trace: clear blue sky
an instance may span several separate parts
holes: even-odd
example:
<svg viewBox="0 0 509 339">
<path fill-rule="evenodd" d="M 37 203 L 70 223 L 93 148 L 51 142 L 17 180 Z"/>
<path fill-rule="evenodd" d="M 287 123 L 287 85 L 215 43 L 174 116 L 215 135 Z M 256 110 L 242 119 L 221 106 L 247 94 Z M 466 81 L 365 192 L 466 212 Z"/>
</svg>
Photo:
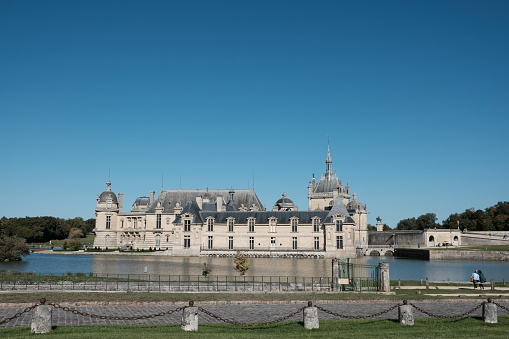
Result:
<svg viewBox="0 0 509 339">
<path fill-rule="evenodd" d="M 304 211 L 307 207 L 307 186 L 313 173 L 318 177 L 324 172 L 328 139 L 335 172 L 370 210 L 369 222 L 374 224 L 377 216 L 394 228 L 399 220 L 431 212 L 437 214 L 438 221 L 469 208 L 481 209 L 509 199 L 508 158 L 509 96 L 509 1 L 378 1 L 222 1 L 27 1 L 0 1 L 0 112 L 1 116 L 0 217 L 48 216 L 93 218 L 96 199 L 110 177 L 114 193 L 125 192 L 125 212 L 138 197 L 163 189 L 247 188 L 252 186 L 269 210 L 284 191 Z"/>
</svg>

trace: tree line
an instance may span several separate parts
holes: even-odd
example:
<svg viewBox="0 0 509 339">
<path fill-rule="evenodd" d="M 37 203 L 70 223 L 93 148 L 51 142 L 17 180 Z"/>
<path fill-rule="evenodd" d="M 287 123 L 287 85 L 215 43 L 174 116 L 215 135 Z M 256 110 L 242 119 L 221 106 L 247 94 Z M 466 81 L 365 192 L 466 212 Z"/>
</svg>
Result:
<svg viewBox="0 0 509 339">
<path fill-rule="evenodd" d="M 456 229 L 474 231 L 509 231 L 509 202 L 499 202 L 495 205 L 482 210 L 468 209 L 461 213 L 452 214 L 445 220 L 441 224 L 437 223 L 436 213 L 427 213 L 415 218 L 402 219 L 397 225 L 396 230 L 422 230 L 426 228 L 449 229 Z"/>
<path fill-rule="evenodd" d="M 26 242 L 46 242 L 53 240 L 74 239 L 85 236 L 88 233 L 92 232 L 95 226 L 95 219 L 89 219 L 85 220 L 80 217 L 69 219 L 64 219 L 46 216 L 40 217 L 8 218 L 4 217 L 0 218 L 0 260 L 20 260 L 22 256 L 29 255 L 29 249 Z"/>
</svg>

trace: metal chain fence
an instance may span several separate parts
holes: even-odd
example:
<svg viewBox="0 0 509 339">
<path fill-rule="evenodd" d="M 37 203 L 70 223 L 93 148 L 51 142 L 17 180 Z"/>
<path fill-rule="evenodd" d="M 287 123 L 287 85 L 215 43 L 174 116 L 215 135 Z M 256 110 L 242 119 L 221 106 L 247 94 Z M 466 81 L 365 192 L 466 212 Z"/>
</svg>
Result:
<svg viewBox="0 0 509 339">
<path fill-rule="evenodd" d="M 303 307 L 283 317 L 278 318 L 274 320 L 266 322 L 250 323 L 245 323 L 239 322 L 225 318 L 224 318 L 206 310 L 200 307 L 198 307 L 199 310 L 204 313 L 222 322 L 236 325 L 253 327 L 264 326 L 277 323 L 280 322 L 285 321 L 302 312 L 307 307 Z"/>
<path fill-rule="evenodd" d="M 132 316 L 113 316 L 94 314 L 81 311 L 54 303 L 47 304 L 57 309 L 86 317 L 100 319 L 129 321 L 146 319 L 169 315 L 194 305 L 194 302 L 190 301 L 189 306 L 184 306 L 162 312 L 144 315 Z M 308 306 L 302 307 L 284 316 L 271 321 L 247 323 L 225 318 L 209 311 L 201 307 L 197 307 L 199 311 L 219 321 L 226 323 L 243 326 L 255 327 L 264 326 L 280 322 L 285 321 L 304 311 L 306 307 L 312 306 L 312 302 L 308 302 Z M 384 315 L 403 305 L 407 305 L 406 299 L 403 303 L 398 303 L 382 311 L 370 314 L 360 315 L 355 315 L 343 314 L 328 310 L 321 306 L 314 306 L 319 310 L 333 316 L 346 319 L 365 319 L 377 317 Z M 435 313 L 425 310 L 413 303 L 408 304 L 420 312 L 434 318 L 443 318 L 448 319 L 464 317 L 476 311 L 487 303 L 483 302 L 473 308 L 463 313 L 455 315 L 445 315 Z M 31 311 L 40 305 L 44 305 L 46 301 L 43 297 L 40 302 L 24 309 L 23 311 L 17 313 L 10 317 L 0 320 L 0 325 L 5 324 Z M 504 306 L 491 300 L 487 302 L 492 302 L 505 311 L 509 311 L 509 307 Z"/>
</svg>

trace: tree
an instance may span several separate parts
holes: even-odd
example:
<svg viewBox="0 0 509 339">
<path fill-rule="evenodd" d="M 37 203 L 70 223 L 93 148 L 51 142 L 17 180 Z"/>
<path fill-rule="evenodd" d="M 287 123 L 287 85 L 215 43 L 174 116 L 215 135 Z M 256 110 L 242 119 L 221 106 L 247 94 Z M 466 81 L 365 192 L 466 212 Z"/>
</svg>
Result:
<svg viewBox="0 0 509 339">
<path fill-rule="evenodd" d="M 415 218 L 407 218 L 409 219 L 404 219 L 399 222 L 398 223 L 396 229 L 399 230 L 413 230 L 417 229 L 417 225 L 416 220 Z"/>
<path fill-rule="evenodd" d="M 5 237 L 0 237 L 0 261 L 10 261 L 12 260 L 17 261 L 22 260 L 22 256 L 30 255 L 30 251 L 25 239 L 16 237 L 3 236 Z"/>
<path fill-rule="evenodd" d="M 437 224 L 436 222 L 437 218 L 435 213 L 427 213 L 418 217 L 416 220 L 417 229 L 421 230 L 435 228 L 441 228 L 441 225 Z"/>
<path fill-rule="evenodd" d="M 83 231 L 79 228 L 72 228 L 69 232 L 68 239 L 77 239 L 83 237 Z"/>
<path fill-rule="evenodd" d="M 247 258 L 243 253 L 237 252 L 237 253 L 234 258 L 235 270 L 242 276 L 244 276 L 246 272 L 249 268 L 249 262 Z"/>
</svg>

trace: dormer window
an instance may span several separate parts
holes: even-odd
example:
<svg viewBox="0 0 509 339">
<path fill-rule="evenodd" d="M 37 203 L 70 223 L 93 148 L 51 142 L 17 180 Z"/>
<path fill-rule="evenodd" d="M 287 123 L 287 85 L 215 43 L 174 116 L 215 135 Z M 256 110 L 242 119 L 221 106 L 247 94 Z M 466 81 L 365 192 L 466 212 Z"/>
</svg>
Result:
<svg viewBox="0 0 509 339">
<path fill-rule="evenodd" d="M 336 232 L 342 232 L 343 230 L 343 220 L 339 219 L 336 219 L 335 222 L 336 228 Z"/>
<path fill-rule="evenodd" d="M 207 221 L 207 229 L 209 232 L 213 232 L 214 224 L 214 219 L 212 218 L 208 218 Z"/>
<path fill-rule="evenodd" d="M 255 219 L 253 218 L 249 218 L 248 221 L 248 232 L 252 232 L 251 233 L 255 231 Z"/>
<path fill-rule="evenodd" d="M 270 218 L 269 221 L 269 228 L 271 233 L 275 233 L 276 232 L 277 218 Z"/>
<path fill-rule="evenodd" d="M 191 230 L 191 220 L 189 219 L 185 219 L 184 222 L 184 232 L 190 232 Z"/>
<path fill-rule="evenodd" d="M 296 218 L 292 218 L 291 221 L 291 232 L 294 232 L 292 233 L 298 232 L 298 219 Z"/>
<path fill-rule="evenodd" d="M 320 218 L 316 218 L 316 217 L 312 219 L 313 228 L 313 232 L 319 232 L 320 230 Z"/>
<path fill-rule="evenodd" d="M 228 228 L 228 232 L 233 232 L 234 230 L 234 218 L 228 218 L 227 222 Z"/>
</svg>

